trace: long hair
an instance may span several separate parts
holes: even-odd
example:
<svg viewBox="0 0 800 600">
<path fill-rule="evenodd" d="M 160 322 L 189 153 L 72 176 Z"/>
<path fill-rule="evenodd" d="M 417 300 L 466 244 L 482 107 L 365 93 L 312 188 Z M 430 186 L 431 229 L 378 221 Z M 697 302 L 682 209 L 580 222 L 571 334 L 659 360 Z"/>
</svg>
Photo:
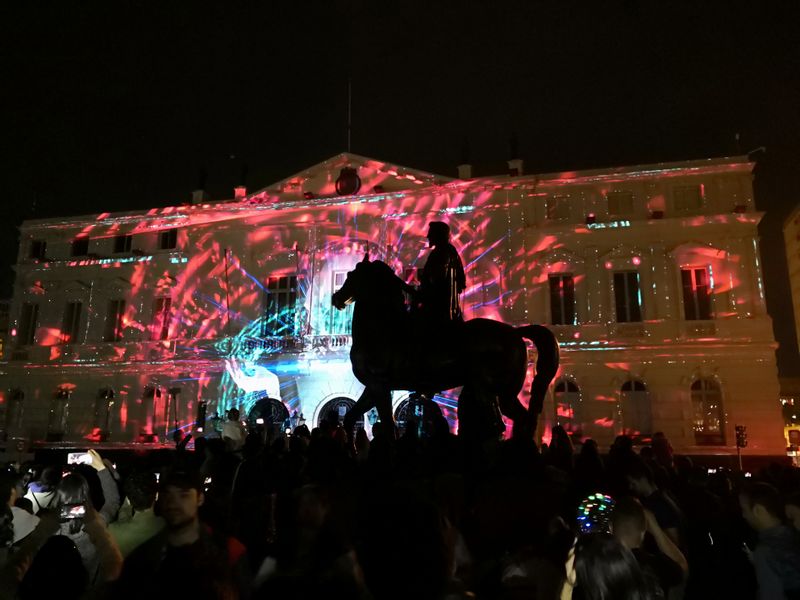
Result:
<svg viewBox="0 0 800 600">
<path fill-rule="evenodd" d="M 70 473 L 59 482 L 57 489 L 57 507 L 68 504 L 84 504 L 88 506 L 91 504 L 91 497 L 89 485 L 86 479 L 78 473 Z M 68 530 L 70 534 L 75 534 L 79 532 L 83 525 L 83 519 L 74 519 L 69 523 Z"/>
<path fill-rule="evenodd" d="M 13 514 L 10 508 L 7 504 L 2 504 L 0 507 L 0 549 L 10 547 L 12 544 L 14 539 Z"/>
<path fill-rule="evenodd" d="M 79 552 L 72 540 L 64 536 L 57 535 L 49 538 L 36 554 L 28 570 L 20 584 L 18 596 L 21 600 L 38 600 L 44 598 L 57 598 L 61 600 L 76 600 L 81 597 L 88 585 L 88 576 Z"/>
<path fill-rule="evenodd" d="M 652 600 L 654 596 L 636 559 L 631 552 L 611 535 L 603 533 L 583 535 L 578 541 L 575 548 L 576 587 L 580 589 L 585 600 Z"/>
</svg>

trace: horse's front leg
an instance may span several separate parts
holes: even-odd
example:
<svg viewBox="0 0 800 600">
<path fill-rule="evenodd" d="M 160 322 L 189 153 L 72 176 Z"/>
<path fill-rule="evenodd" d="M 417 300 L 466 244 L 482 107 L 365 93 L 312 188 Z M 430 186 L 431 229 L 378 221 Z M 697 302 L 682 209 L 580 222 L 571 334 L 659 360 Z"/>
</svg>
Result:
<svg viewBox="0 0 800 600">
<path fill-rule="evenodd" d="M 374 390 L 375 405 L 376 405 L 383 430 L 390 440 L 396 439 L 396 426 L 392 409 L 392 403 L 391 390 L 381 387 Z"/>
<path fill-rule="evenodd" d="M 374 396 L 369 387 L 366 387 L 354 405 L 345 415 L 343 421 L 343 426 L 348 436 L 350 443 L 354 445 L 355 439 L 355 426 L 358 418 L 363 416 L 367 411 L 376 406 Z"/>
</svg>

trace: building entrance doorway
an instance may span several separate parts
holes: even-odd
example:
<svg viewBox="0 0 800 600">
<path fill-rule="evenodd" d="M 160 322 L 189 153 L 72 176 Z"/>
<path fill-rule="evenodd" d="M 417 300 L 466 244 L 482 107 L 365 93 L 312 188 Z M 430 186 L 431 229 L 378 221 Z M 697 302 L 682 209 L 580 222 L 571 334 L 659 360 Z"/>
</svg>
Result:
<svg viewBox="0 0 800 600">
<path fill-rule="evenodd" d="M 258 400 L 251 409 L 247 417 L 248 427 L 250 431 L 265 430 L 270 437 L 274 437 L 283 432 L 285 423 L 289 420 L 289 412 L 282 402 L 273 398 L 265 397 Z"/>
</svg>

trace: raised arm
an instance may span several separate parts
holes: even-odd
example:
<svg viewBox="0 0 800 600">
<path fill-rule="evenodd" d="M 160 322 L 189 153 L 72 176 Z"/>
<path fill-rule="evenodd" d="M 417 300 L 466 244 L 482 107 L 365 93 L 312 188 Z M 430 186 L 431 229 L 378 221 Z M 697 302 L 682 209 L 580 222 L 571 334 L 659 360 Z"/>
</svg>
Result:
<svg viewBox="0 0 800 600">
<path fill-rule="evenodd" d="M 678 547 L 671 538 L 659 525 L 654 515 L 651 511 L 645 509 L 645 514 L 647 531 L 653 536 L 660 551 L 674 562 L 680 567 L 685 575 L 688 571 L 688 564 L 685 557 Z"/>
<path fill-rule="evenodd" d="M 104 504 L 100 509 L 99 513 L 104 519 L 106 523 L 110 523 L 116 518 L 120 505 L 120 496 L 117 484 L 98 453 L 94 450 L 89 450 L 92 460 L 92 466 L 97 470 L 101 485 L 104 497 Z"/>
</svg>

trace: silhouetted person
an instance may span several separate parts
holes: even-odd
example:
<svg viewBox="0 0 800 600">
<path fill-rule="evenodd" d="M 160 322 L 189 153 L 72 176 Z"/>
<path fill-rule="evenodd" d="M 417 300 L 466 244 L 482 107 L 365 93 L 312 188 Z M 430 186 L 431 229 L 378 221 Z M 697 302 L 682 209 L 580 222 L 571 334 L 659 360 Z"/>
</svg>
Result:
<svg viewBox="0 0 800 600">
<path fill-rule="evenodd" d="M 641 502 L 643 506 L 654 514 L 659 525 L 674 543 L 683 550 L 685 546 L 686 539 L 683 514 L 673 499 L 666 491 L 659 488 L 655 483 L 652 470 L 644 461 L 638 460 L 630 462 L 625 472 L 629 489 Z"/>
<path fill-rule="evenodd" d="M 796 532 L 800 533 L 800 493 L 797 492 L 785 499 L 784 508 L 788 523 L 794 528 Z"/>
<path fill-rule="evenodd" d="M 240 451 L 244 443 L 247 434 L 246 430 L 240 421 L 240 414 L 239 410 L 235 408 L 231 408 L 226 415 L 228 419 L 223 426 L 222 437 L 229 449 L 234 452 Z"/>
<path fill-rule="evenodd" d="M 109 526 L 109 531 L 116 542 L 123 557 L 130 555 L 134 549 L 157 534 L 163 529 L 165 524 L 162 517 L 155 515 L 154 508 L 158 489 L 158 485 L 155 475 L 150 472 L 142 471 L 130 475 L 125 481 L 124 488 L 132 513 L 125 519 L 121 518 Z"/>
<path fill-rule="evenodd" d="M 611 518 L 611 530 L 615 538 L 631 551 L 647 577 L 651 577 L 666 594 L 672 588 L 677 588 L 682 585 L 684 577 L 688 570 L 688 565 L 684 556 L 678 548 L 659 526 L 653 514 L 643 508 L 639 501 L 631 497 L 624 497 L 617 500 Z M 655 548 L 649 551 L 644 548 L 645 536 L 648 532 L 655 543 Z M 682 597 L 681 590 L 677 589 L 674 597 Z"/>
<path fill-rule="evenodd" d="M 549 460 L 551 465 L 569 473 L 573 470 L 573 459 L 574 449 L 569 436 L 564 428 L 560 424 L 551 428 L 552 433 L 551 442 L 549 449 Z"/>
<path fill-rule="evenodd" d="M 38 600 L 44 598 L 58 598 L 62 600 L 77 600 L 82 597 L 89 585 L 89 576 L 82 562 L 81 554 L 72 539 L 57 534 L 49 539 L 36 554 L 19 587 L 17 597 L 23 600 Z"/>
<path fill-rule="evenodd" d="M 463 320 L 459 296 L 467 286 L 463 265 L 456 249 L 450 242 L 450 228 L 446 223 L 435 221 L 430 223 L 427 238 L 433 249 L 429 255 L 420 275 L 420 292 L 423 314 L 434 325 Z"/>
<path fill-rule="evenodd" d="M 576 588 L 585 600 L 650 600 L 658 597 L 644 574 L 632 552 L 610 534 L 600 533 L 592 533 L 580 537 L 574 547 L 570 552 L 566 564 L 566 577 L 560 598 L 573 598 L 572 588 Z"/>
<path fill-rule="evenodd" d="M 795 532 L 784 524 L 784 508 L 777 490 L 767 483 L 756 483 L 738 493 L 743 518 L 758 534 L 758 541 L 752 556 L 758 583 L 758 599 L 780 600 L 800 597 L 800 542 Z"/>
<path fill-rule="evenodd" d="M 605 467 L 602 459 L 600 455 L 598 446 L 595 440 L 591 439 L 586 439 L 583 444 L 579 454 L 575 461 L 575 476 L 582 498 L 591 493 L 604 490 L 606 485 Z"/>
</svg>

